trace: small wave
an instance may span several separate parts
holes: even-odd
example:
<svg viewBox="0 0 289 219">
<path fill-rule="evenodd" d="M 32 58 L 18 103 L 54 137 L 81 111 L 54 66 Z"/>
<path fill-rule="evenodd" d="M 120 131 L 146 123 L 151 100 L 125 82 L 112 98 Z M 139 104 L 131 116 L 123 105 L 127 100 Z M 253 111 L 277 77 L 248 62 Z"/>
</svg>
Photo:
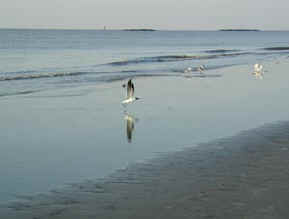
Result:
<svg viewBox="0 0 289 219">
<path fill-rule="evenodd" d="M 122 61 L 111 62 L 106 65 L 119 66 L 123 66 L 135 64 L 151 63 L 158 62 L 172 62 L 190 60 L 202 60 L 219 58 L 224 57 L 232 57 L 236 56 L 252 54 L 248 52 L 240 52 L 236 53 L 225 53 L 209 55 L 179 55 L 163 56 L 149 57 L 145 57 L 134 59 Z"/>
<path fill-rule="evenodd" d="M 21 71 L 17 71 L 5 72 L 0 72 L 0 74 L 23 74 L 36 73 L 36 71 L 32 70 L 19 70 Z"/>
<path fill-rule="evenodd" d="M 133 70 L 123 70 L 120 72 L 125 73 L 137 73 L 139 71 Z"/>
<path fill-rule="evenodd" d="M 206 65 L 205 67 L 205 71 L 212 70 L 222 69 L 224 68 L 231 67 L 239 64 L 228 64 L 226 65 Z M 171 69 L 171 72 L 180 73 L 184 73 L 186 69 L 184 68 L 174 68 L 176 69 Z M 199 66 L 195 66 L 197 67 L 188 67 L 190 68 L 190 72 L 193 73 L 198 73 L 199 71 Z"/>
<path fill-rule="evenodd" d="M 164 62 L 177 61 L 181 60 L 181 61 L 194 58 L 198 56 L 191 56 L 183 55 L 177 56 L 179 55 L 174 55 L 172 56 L 164 56 L 148 57 L 144 57 L 130 60 L 120 61 L 119 61 L 108 63 L 108 65 L 117 66 L 127 65 L 134 64 L 145 63 L 160 62 Z"/>
<path fill-rule="evenodd" d="M 136 74 L 132 74 L 134 75 L 129 74 L 119 75 L 102 75 L 95 79 L 95 81 L 100 82 L 108 82 L 120 81 L 128 79 L 134 77 L 132 78 L 143 77 L 167 77 L 176 76 L 180 76 L 179 74 L 167 73 L 140 73 Z M 89 82 L 92 82 L 93 80 L 94 79 L 89 79 Z"/>
<path fill-rule="evenodd" d="M 278 51 L 289 50 L 289 47 L 269 47 L 265 48 L 262 49 L 266 50 L 272 50 L 270 51 L 274 50 L 272 51 Z"/>
<path fill-rule="evenodd" d="M 207 50 L 203 52 L 210 53 L 225 53 L 234 52 L 238 52 L 242 50 L 233 49 L 229 50 L 230 49 L 216 49 L 214 50 Z"/>
<path fill-rule="evenodd" d="M 219 78 L 223 76 L 220 74 L 196 74 L 194 75 L 184 75 L 185 78 Z"/>
<path fill-rule="evenodd" d="M 27 74 L 5 75 L 0 76 L 0 82 L 3 81 L 23 80 L 36 79 L 47 78 L 64 77 L 71 76 L 90 75 L 101 75 L 124 74 L 130 73 L 131 74 L 139 74 L 137 73 L 151 72 L 147 70 L 146 71 L 142 70 L 122 70 L 120 71 L 91 71 L 87 72 L 83 71 L 79 72 L 61 72 L 43 73 L 31 74 Z M 155 71 L 150 71 L 153 72 Z"/>
<path fill-rule="evenodd" d="M 0 76 L 0 81 L 20 80 L 33 79 L 45 78 L 56 77 L 73 76 L 81 75 L 86 74 L 92 73 L 90 72 L 54 72 L 52 73 L 44 73 L 28 74 L 24 74 L 10 75 Z"/>
<path fill-rule="evenodd" d="M 39 90 L 28 90 L 24 91 L 18 91 L 14 92 L 0 93 L 0 97 L 10 96 L 19 95 L 23 95 L 30 94 L 41 91 Z"/>
<path fill-rule="evenodd" d="M 119 69 L 112 71 L 87 71 L 65 72 L 56 72 L 44 73 L 46 72 L 27 74 L 29 73 L 23 74 L 6 74 L 0 75 L 0 82 L 8 81 L 27 80 L 33 80 L 45 78 L 68 77 L 74 80 L 69 80 L 54 82 L 57 83 L 70 83 L 83 82 L 87 80 L 102 81 L 101 77 L 109 78 L 115 78 L 115 80 L 120 80 L 117 78 L 136 76 L 142 76 L 146 77 L 151 76 L 171 76 L 178 73 L 183 73 L 185 68 L 173 68 L 169 65 L 162 68 L 157 67 L 148 69 L 146 68 L 140 69 L 134 68 L 136 69 L 131 69 L 125 70 Z M 205 70 L 209 70 L 226 67 L 228 65 L 208 65 Z M 191 57 L 193 56 L 161 56 L 166 57 L 172 58 L 173 57 L 178 59 Z M 192 72 L 198 72 L 198 67 L 192 67 Z M 217 54 L 218 57 L 227 56 L 227 55 L 234 56 L 231 54 L 223 54 L 221 56 Z M 83 76 L 87 75 L 89 76 L 87 77 L 74 78 L 74 76 Z M 214 57 L 217 55 L 206 56 L 207 57 Z M 236 53 L 233 55 L 241 55 Z M 114 80 L 110 79 L 108 80 Z"/>
</svg>

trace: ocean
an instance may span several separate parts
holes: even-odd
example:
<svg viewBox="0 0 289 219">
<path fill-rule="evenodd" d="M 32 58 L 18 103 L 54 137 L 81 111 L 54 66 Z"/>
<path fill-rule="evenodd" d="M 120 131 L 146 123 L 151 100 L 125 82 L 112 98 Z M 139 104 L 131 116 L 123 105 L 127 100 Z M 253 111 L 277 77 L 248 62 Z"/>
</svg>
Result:
<svg viewBox="0 0 289 219">
<path fill-rule="evenodd" d="M 28 30 L 0 29 L 0 167 L 0 204 L 20 198 L 32 199 L 35 194 L 45 194 L 71 184 L 104 178 L 118 170 L 138 162 L 143 162 L 157 156 L 195 146 L 200 143 L 235 135 L 241 131 L 261 126 L 265 123 L 288 120 L 288 83 L 289 77 L 287 73 L 289 50 L 288 46 L 289 32 L 283 31 L 151 31 L 91 30 Z M 142 99 L 125 108 L 121 104 L 126 92 L 121 86 L 129 78 L 134 78 L 136 96 Z M 264 80 L 257 79 L 252 73 L 255 62 L 264 65 Z M 204 74 L 200 74 L 197 69 L 201 65 L 205 66 Z M 183 73 L 190 68 L 190 77 Z"/>
<path fill-rule="evenodd" d="M 208 69 L 213 69 L 242 64 L 252 64 L 268 59 L 274 59 L 289 53 L 288 46 L 289 32 L 281 31 L 239 31 L 235 32 L 227 31 L 159 31 L 147 32 L 111 30 L 30 30 L 0 29 L 0 96 L 5 96 L 32 93 L 44 90 L 87 85 L 88 84 L 103 83 L 135 77 L 172 76 L 178 76 L 183 73 L 185 69 L 191 67 L 194 71 L 200 65 L 204 65 Z"/>
</svg>

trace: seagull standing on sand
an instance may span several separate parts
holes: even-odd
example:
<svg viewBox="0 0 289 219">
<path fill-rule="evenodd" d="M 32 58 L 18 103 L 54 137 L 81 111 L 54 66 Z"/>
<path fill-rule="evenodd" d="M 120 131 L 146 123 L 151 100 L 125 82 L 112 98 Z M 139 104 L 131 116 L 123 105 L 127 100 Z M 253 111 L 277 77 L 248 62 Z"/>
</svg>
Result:
<svg viewBox="0 0 289 219">
<path fill-rule="evenodd" d="M 262 74 L 263 72 L 263 66 L 262 65 L 257 63 L 257 64 L 254 65 L 254 73 L 257 74 Z"/>
<path fill-rule="evenodd" d="M 192 68 L 190 67 L 189 67 L 185 69 L 184 72 L 185 73 L 191 73 L 192 72 Z"/>
<path fill-rule="evenodd" d="M 197 68 L 197 72 L 198 70 L 201 74 L 202 73 L 205 71 L 205 67 L 202 65 L 201 65 Z"/>
<path fill-rule="evenodd" d="M 256 78 L 262 79 L 263 77 L 263 72 L 264 74 L 263 67 L 261 64 L 256 63 L 254 66 L 254 72 L 252 74 L 256 76 Z"/>
<path fill-rule="evenodd" d="M 139 99 L 141 98 L 139 98 L 134 96 L 134 85 L 131 79 L 129 79 L 129 80 L 126 86 L 127 86 L 127 98 L 121 102 L 123 103 L 121 104 L 125 105 L 133 102 Z"/>
</svg>

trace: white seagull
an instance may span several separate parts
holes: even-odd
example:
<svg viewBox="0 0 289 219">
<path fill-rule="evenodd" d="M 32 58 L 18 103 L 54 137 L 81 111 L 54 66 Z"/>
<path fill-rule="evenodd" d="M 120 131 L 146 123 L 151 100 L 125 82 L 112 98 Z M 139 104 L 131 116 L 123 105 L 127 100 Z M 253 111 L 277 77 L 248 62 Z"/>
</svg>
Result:
<svg viewBox="0 0 289 219">
<path fill-rule="evenodd" d="M 254 66 L 254 72 L 252 74 L 256 76 L 256 78 L 258 78 L 262 79 L 263 77 L 264 71 L 263 70 L 263 66 L 260 64 L 256 63 Z"/>
<path fill-rule="evenodd" d="M 259 73 L 259 74 L 263 73 L 263 66 L 260 64 L 256 63 L 254 66 L 254 73 Z"/>
<path fill-rule="evenodd" d="M 202 65 L 201 65 L 197 68 L 197 72 L 198 70 L 201 74 L 202 73 L 205 71 L 205 67 Z"/>
<path fill-rule="evenodd" d="M 192 72 L 192 68 L 190 67 L 189 67 L 185 69 L 184 72 L 185 73 L 191 73 Z"/>
<path fill-rule="evenodd" d="M 134 96 L 134 85 L 131 79 L 130 78 L 127 84 L 127 98 L 121 102 L 123 103 L 121 104 L 125 105 L 133 102 L 139 99 L 141 98 L 139 98 Z"/>
</svg>

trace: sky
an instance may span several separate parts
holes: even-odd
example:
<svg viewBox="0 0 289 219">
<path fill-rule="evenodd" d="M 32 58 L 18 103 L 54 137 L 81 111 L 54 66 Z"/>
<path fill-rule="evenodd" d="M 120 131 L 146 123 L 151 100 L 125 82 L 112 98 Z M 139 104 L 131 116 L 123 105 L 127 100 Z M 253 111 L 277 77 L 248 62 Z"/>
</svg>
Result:
<svg viewBox="0 0 289 219">
<path fill-rule="evenodd" d="M 253 28 L 265 30 L 289 30 L 289 0 L 0 0 L 0 28 L 43 28 L 88 29 L 101 29 L 105 26 L 109 29 L 140 28 L 151 28 L 163 30 L 212 30 L 224 28 Z"/>
</svg>

